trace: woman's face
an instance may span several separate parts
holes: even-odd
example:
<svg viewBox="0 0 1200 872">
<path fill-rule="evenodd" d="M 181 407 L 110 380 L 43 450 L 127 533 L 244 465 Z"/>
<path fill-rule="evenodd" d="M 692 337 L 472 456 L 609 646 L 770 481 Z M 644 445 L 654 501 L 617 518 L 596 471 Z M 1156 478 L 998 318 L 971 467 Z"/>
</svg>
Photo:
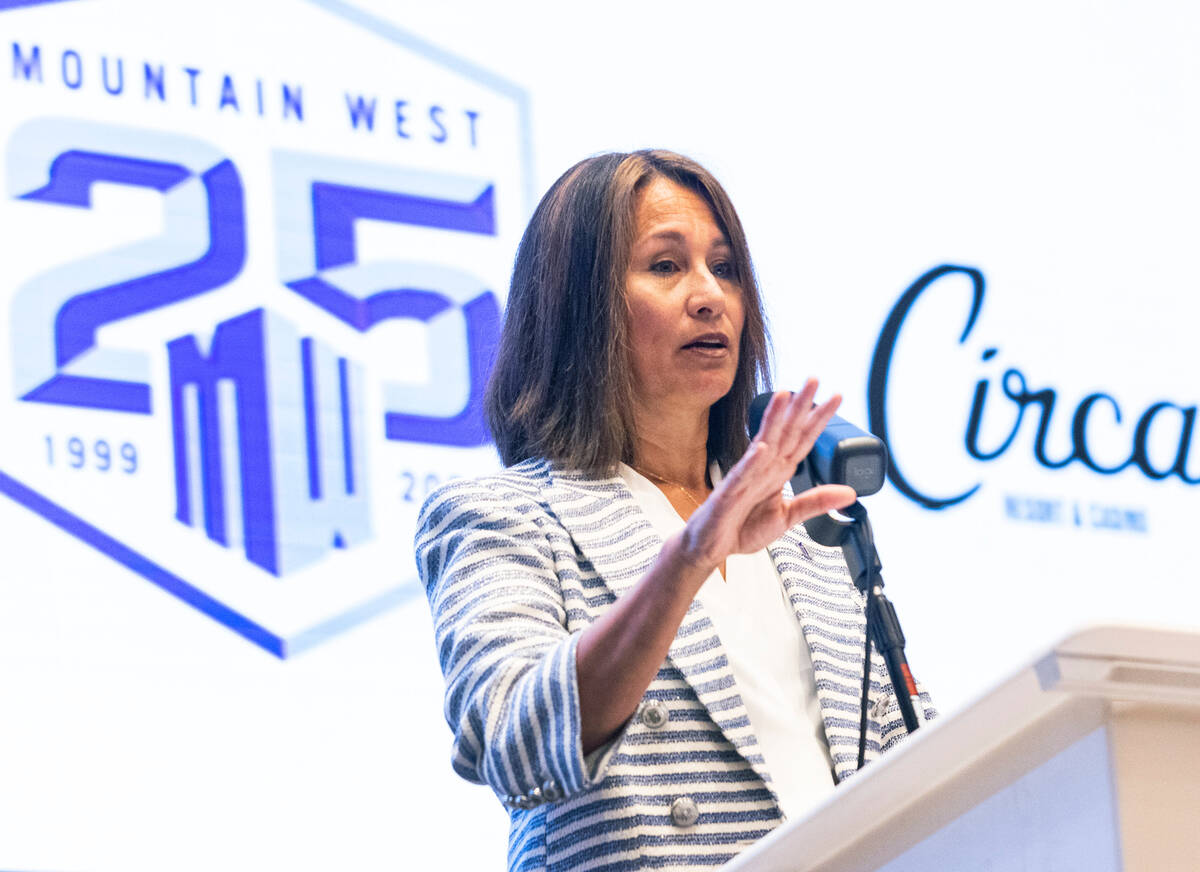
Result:
<svg viewBox="0 0 1200 872">
<path fill-rule="evenodd" d="M 641 411 L 663 412 L 709 407 L 730 390 L 736 374 L 744 315 L 743 295 L 731 248 L 706 201 L 695 193 L 659 176 L 640 193 L 635 215 L 636 230 L 625 283 L 635 396 Z"/>
</svg>

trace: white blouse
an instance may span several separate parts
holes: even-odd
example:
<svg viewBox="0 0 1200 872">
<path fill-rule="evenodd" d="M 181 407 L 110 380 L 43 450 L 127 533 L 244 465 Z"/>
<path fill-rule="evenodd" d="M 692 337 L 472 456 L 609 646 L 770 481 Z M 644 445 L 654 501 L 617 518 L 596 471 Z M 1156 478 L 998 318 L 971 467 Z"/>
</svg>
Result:
<svg viewBox="0 0 1200 872">
<path fill-rule="evenodd" d="M 722 642 L 785 817 L 798 818 L 833 791 L 832 765 L 819 708 L 810 653 L 794 611 L 786 596 L 771 557 L 765 549 L 750 555 L 731 555 L 726 562 L 726 581 L 717 570 L 706 580 L 698 595 Z M 657 532 L 665 539 L 681 530 L 685 523 L 660 489 L 651 481 L 623 463 L 618 471 Z M 715 463 L 710 471 L 714 484 L 720 481 L 721 472 Z"/>
</svg>

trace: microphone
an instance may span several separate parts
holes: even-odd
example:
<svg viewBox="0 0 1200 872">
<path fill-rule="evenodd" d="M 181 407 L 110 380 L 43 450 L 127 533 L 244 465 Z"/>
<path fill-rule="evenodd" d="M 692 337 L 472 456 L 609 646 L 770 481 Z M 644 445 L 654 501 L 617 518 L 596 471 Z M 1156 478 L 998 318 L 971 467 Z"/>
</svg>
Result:
<svg viewBox="0 0 1200 872">
<path fill-rule="evenodd" d="M 841 484 L 851 486 L 859 497 L 871 495 L 882 489 L 886 477 L 888 457 L 887 450 L 882 440 L 840 417 L 835 415 L 827 424 L 806 458 L 798 466 L 794 477 L 806 479 L 813 484 Z M 752 438 L 757 434 L 767 405 L 773 395 L 768 392 L 756 397 L 749 409 L 749 432 Z"/>
</svg>

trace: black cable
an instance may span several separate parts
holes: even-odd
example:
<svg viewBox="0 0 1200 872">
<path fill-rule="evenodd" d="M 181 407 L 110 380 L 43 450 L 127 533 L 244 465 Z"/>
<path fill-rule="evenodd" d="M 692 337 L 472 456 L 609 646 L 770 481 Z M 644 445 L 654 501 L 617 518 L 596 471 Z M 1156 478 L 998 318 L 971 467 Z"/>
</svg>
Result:
<svg viewBox="0 0 1200 872">
<path fill-rule="evenodd" d="M 858 751 L 857 769 L 861 769 L 865 763 L 865 759 L 870 679 L 870 663 L 871 641 L 869 628 L 865 628 L 865 639 L 863 665 L 863 672 L 862 691 L 860 703 L 860 733 Z"/>
<path fill-rule="evenodd" d="M 857 768 L 861 769 L 865 764 L 870 681 L 871 651 L 870 599 L 875 565 L 874 554 L 873 532 L 865 519 L 865 510 L 861 516 L 855 512 L 855 522 L 850 535 L 865 571 L 866 579 L 863 590 L 866 596 L 864 602 L 865 634 L 863 665 L 863 677 L 860 702 L 860 731 Z"/>
</svg>

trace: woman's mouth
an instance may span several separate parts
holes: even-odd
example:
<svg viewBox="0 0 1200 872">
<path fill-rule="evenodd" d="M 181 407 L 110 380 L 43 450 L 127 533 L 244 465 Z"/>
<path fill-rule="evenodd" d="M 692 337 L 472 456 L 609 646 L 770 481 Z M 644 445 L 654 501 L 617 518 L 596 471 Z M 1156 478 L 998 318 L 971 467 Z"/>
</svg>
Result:
<svg viewBox="0 0 1200 872">
<path fill-rule="evenodd" d="M 730 347 L 727 338 L 721 334 L 713 333 L 699 336 L 682 346 L 683 350 L 693 351 L 707 355 L 718 355 L 726 353 Z"/>
</svg>

